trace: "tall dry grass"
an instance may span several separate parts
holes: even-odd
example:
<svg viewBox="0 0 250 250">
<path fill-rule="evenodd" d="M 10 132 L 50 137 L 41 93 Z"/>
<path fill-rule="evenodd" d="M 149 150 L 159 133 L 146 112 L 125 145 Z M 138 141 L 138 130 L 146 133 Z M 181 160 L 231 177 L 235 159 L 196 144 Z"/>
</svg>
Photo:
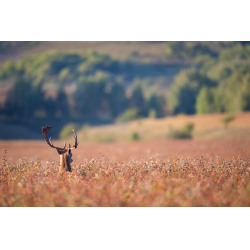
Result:
<svg viewBox="0 0 250 250">
<path fill-rule="evenodd" d="M 105 155 L 73 165 L 73 173 L 58 175 L 58 167 L 55 162 L 29 161 L 21 160 L 15 165 L 9 164 L 6 160 L 6 151 L 4 151 L 0 168 L 0 206 L 98 206 L 194 206 L 250 206 L 250 186 L 249 175 L 250 169 L 249 158 L 244 156 L 227 160 L 220 158 L 212 158 L 208 155 L 198 158 L 171 158 L 167 160 L 162 160 L 159 155 L 154 157 L 149 155 L 138 160 L 123 161 L 109 160 Z"/>
</svg>

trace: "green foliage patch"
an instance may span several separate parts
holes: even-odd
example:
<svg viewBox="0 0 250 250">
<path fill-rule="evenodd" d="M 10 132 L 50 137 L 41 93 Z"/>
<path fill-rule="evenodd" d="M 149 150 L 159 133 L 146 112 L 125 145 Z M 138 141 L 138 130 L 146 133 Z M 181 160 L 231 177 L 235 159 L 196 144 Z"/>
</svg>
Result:
<svg viewBox="0 0 250 250">
<path fill-rule="evenodd" d="M 141 115 L 146 117 L 151 108 L 155 109 L 158 117 L 164 115 L 163 107 L 165 103 L 161 96 L 158 101 L 158 94 L 153 94 L 147 101 L 144 91 L 140 85 L 136 84 L 132 88 L 132 95 L 126 94 L 126 87 L 127 81 L 131 81 L 131 69 L 126 68 L 129 62 L 117 61 L 108 55 L 99 53 L 95 51 L 83 51 L 85 52 L 53 53 L 40 54 L 24 58 L 17 62 L 8 60 L 0 70 L 0 80 L 14 79 L 12 84 L 9 89 L 6 100 L 2 108 L 1 113 L 6 117 L 15 117 L 17 116 L 25 118 L 35 117 L 41 114 L 46 117 L 63 117 L 67 116 L 76 117 L 80 117 L 84 119 L 93 119 L 105 117 L 109 119 L 113 119 L 119 116 L 127 109 L 140 109 Z"/>
<path fill-rule="evenodd" d="M 135 132 L 132 132 L 129 136 L 129 140 L 131 141 L 135 141 L 140 139 L 140 137 L 138 133 L 134 131 Z"/>
<path fill-rule="evenodd" d="M 166 137 L 168 138 L 166 139 L 191 139 L 192 137 L 192 132 L 194 128 L 194 124 L 192 123 L 187 123 L 187 125 L 186 123 L 182 129 L 175 129 L 175 130 L 170 127 L 170 130 Z"/>
<path fill-rule="evenodd" d="M 178 55 L 183 58 L 187 56 L 191 58 L 196 59 L 198 54 L 200 59 L 203 56 L 202 60 L 195 60 L 198 62 L 194 67 L 180 72 L 175 78 L 169 92 L 168 104 L 172 114 L 184 113 L 187 114 L 200 114 L 220 112 L 237 112 L 250 110 L 250 44 L 243 45 L 240 43 L 235 42 L 225 43 L 227 42 L 213 43 L 212 45 L 217 48 L 216 53 L 209 53 L 212 51 L 206 50 L 201 50 L 201 53 L 190 53 L 190 48 L 195 48 L 195 43 L 176 43 L 174 42 L 169 44 L 168 51 L 173 51 L 169 55 L 178 57 Z M 186 52 L 188 54 L 183 56 L 182 51 Z M 207 43 L 211 48 L 211 43 Z M 176 48 L 180 49 L 178 53 Z"/>
<path fill-rule="evenodd" d="M 226 129 L 231 121 L 232 122 L 235 118 L 234 116 L 230 115 L 223 117 L 222 122 L 224 125 Z"/>
<path fill-rule="evenodd" d="M 126 122 L 127 122 L 141 118 L 141 112 L 140 110 L 136 108 L 131 108 L 133 109 L 128 109 L 124 111 L 124 112 L 117 120 L 118 124 L 120 121 L 121 123 Z"/>
<path fill-rule="evenodd" d="M 68 123 L 70 124 L 65 125 L 62 129 L 59 135 L 60 140 L 61 139 L 65 139 L 64 138 L 69 136 L 73 134 L 73 130 L 77 131 L 79 128 L 79 126 L 78 125 L 73 123 Z"/>
</svg>

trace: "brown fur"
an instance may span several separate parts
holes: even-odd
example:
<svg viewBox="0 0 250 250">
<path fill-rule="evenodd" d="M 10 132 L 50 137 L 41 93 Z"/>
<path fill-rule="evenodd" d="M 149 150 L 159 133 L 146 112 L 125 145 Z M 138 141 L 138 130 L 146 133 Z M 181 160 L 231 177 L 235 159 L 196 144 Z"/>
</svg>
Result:
<svg viewBox="0 0 250 250">
<path fill-rule="evenodd" d="M 70 169 L 71 171 L 71 167 L 68 159 L 69 157 L 68 152 L 66 152 L 60 155 L 60 163 L 59 172 L 71 172 Z"/>
</svg>

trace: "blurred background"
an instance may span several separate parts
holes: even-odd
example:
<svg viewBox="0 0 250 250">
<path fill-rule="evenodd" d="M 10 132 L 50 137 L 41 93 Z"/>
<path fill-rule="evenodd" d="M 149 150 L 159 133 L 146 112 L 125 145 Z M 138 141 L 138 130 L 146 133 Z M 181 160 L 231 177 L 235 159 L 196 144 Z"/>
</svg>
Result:
<svg viewBox="0 0 250 250">
<path fill-rule="evenodd" d="M 250 116 L 248 112 L 250 108 L 250 42 L 67 42 L 23 42 L 5 41 L 0 43 L 0 139 L 44 139 L 41 134 L 42 126 L 53 125 L 54 129 L 49 132 L 53 139 L 62 139 L 72 136 L 72 129 L 76 129 L 80 141 L 93 142 L 106 142 L 130 140 L 200 138 L 235 138 L 250 137 Z"/>
</svg>

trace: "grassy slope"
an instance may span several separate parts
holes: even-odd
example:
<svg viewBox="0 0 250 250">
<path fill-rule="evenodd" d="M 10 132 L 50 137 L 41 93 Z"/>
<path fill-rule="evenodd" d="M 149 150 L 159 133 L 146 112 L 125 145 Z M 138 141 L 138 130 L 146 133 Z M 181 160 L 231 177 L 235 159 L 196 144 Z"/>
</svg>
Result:
<svg viewBox="0 0 250 250">
<path fill-rule="evenodd" d="M 194 123 L 193 138 L 196 139 L 206 139 L 229 138 L 250 138 L 250 112 L 244 112 L 242 113 L 232 114 L 236 117 L 228 126 L 228 128 L 225 127 L 221 120 L 229 114 L 217 114 L 171 117 L 159 119 L 145 119 L 134 121 L 124 124 L 118 124 L 85 128 L 85 130 L 78 132 L 78 137 L 80 141 L 120 141 L 128 140 L 132 132 L 137 132 L 142 140 L 159 139 L 164 139 L 172 126 L 172 129 L 181 129 L 186 123 Z"/>
</svg>

